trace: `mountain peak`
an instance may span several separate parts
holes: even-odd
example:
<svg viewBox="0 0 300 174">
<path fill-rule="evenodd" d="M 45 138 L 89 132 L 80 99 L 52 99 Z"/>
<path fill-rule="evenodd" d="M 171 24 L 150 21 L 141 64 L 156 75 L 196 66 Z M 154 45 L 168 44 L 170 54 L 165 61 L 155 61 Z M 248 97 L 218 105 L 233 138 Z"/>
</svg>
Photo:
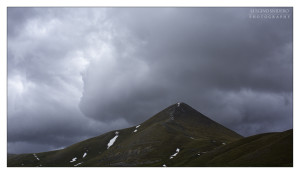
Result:
<svg viewBox="0 0 300 174">
<path fill-rule="evenodd" d="M 183 102 L 178 102 L 168 107 L 176 107 L 181 108 L 184 107 L 182 108 L 186 107 L 193 108 L 187 104 Z"/>
<path fill-rule="evenodd" d="M 192 107 L 183 102 L 178 102 L 176 103 L 170 106 L 178 107 L 176 108 L 188 107 L 192 108 Z"/>
<path fill-rule="evenodd" d="M 204 115 L 200 113 L 196 110 L 187 104 L 183 102 L 178 102 L 165 109 L 167 113 L 168 112 L 171 119 L 172 120 L 174 120 L 176 116 L 177 117 L 191 117 L 193 115 L 198 115 L 199 117 L 199 113 L 201 116 L 205 116 Z"/>
<path fill-rule="evenodd" d="M 206 116 L 187 104 L 183 102 L 176 102 L 163 110 L 144 122 L 143 125 L 148 127 L 155 126 L 153 127 L 161 126 L 165 128 L 171 132 L 175 132 L 179 133 L 180 132 L 191 137 L 209 137 L 209 138 L 222 136 L 226 139 L 236 138 L 240 138 L 241 136 L 231 130 L 216 122 Z"/>
<path fill-rule="evenodd" d="M 177 116 L 181 113 L 185 112 L 184 108 L 187 108 L 185 107 L 189 105 L 186 105 L 186 104 L 182 102 L 178 102 L 178 103 L 172 105 L 168 111 L 170 116 L 170 119 L 173 120 L 175 119 L 175 116 Z"/>
<path fill-rule="evenodd" d="M 45 153 L 33 154 L 26 156 L 20 160 L 18 156 L 9 161 L 9 166 L 23 166 L 22 164 L 29 166 L 38 166 L 42 164 L 45 166 L 57 165 L 58 166 L 141 166 L 147 165 L 162 166 L 165 162 L 168 167 L 178 160 L 185 159 L 184 156 L 188 155 L 187 160 L 197 157 L 201 154 L 214 150 L 215 148 L 224 146 L 223 143 L 227 144 L 243 137 L 207 117 L 183 102 L 178 102 L 171 105 L 140 124 L 129 128 L 111 131 L 101 135 L 72 145 L 62 150 Z M 42 160 L 34 160 L 38 158 Z"/>
<path fill-rule="evenodd" d="M 255 136 L 240 140 L 242 136 L 214 121 L 202 114 L 185 103 L 179 102 L 168 107 L 155 115 L 146 121 L 136 126 L 124 129 L 116 130 L 98 136 L 72 145 L 63 149 L 45 153 L 13 155 L 8 155 L 8 166 L 30 167 L 37 166 L 101 166 L 202 166 L 206 166 L 213 165 L 218 166 L 243 165 L 248 166 L 268 164 L 276 166 L 282 162 L 283 166 L 292 165 L 293 156 L 292 149 L 292 131 L 288 131 L 279 135 L 271 134 L 267 134 Z M 257 161 L 259 163 L 252 163 Z"/>
</svg>

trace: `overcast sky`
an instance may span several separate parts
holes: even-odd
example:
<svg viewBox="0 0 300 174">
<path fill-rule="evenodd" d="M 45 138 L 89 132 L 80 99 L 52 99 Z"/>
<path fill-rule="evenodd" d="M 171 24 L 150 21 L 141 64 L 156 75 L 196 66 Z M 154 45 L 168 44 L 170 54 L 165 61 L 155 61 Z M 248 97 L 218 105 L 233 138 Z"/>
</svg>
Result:
<svg viewBox="0 0 300 174">
<path fill-rule="evenodd" d="M 138 124 L 170 105 L 180 101 L 188 104 L 207 116 L 244 136 L 265 132 L 286 130 L 293 127 L 292 107 L 293 103 L 293 55 L 292 16 L 289 19 L 249 19 L 250 8 L 8 8 L 8 58 L 8 153 L 38 152 L 58 149 L 79 141 L 116 129 L 124 128 Z M 292 15 L 292 8 L 285 8 Z"/>
</svg>

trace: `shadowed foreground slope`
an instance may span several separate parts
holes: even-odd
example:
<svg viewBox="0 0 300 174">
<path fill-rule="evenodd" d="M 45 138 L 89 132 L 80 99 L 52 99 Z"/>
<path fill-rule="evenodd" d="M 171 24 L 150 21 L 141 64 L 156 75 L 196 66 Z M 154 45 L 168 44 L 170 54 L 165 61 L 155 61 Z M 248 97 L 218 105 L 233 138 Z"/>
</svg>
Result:
<svg viewBox="0 0 300 174">
<path fill-rule="evenodd" d="M 268 166 L 272 167 L 281 166 L 293 166 L 293 129 L 282 132 L 276 133 L 270 133 L 260 134 L 242 139 L 229 144 L 220 148 L 218 148 L 196 159 L 192 160 L 185 164 L 185 166 L 252 166 L 261 167 Z"/>
</svg>

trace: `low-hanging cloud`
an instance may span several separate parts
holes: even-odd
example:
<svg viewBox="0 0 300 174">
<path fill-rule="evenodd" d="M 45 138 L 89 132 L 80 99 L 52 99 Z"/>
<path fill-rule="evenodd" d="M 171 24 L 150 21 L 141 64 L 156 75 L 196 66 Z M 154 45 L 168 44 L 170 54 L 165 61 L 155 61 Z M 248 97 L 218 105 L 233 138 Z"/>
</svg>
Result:
<svg viewBox="0 0 300 174">
<path fill-rule="evenodd" d="M 293 84 L 292 63 L 292 19 L 256 20 L 248 18 L 249 8 L 49 8 L 8 8 L 8 141 L 11 152 L 35 151 L 30 146 L 43 150 L 58 148 L 112 129 L 121 128 L 140 123 L 166 107 L 179 101 L 185 102 L 204 114 L 245 136 L 268 131 L 280 131 L 292 128 Z M 21 13 L 23 18 L 17 18 Z"/>
</svg>

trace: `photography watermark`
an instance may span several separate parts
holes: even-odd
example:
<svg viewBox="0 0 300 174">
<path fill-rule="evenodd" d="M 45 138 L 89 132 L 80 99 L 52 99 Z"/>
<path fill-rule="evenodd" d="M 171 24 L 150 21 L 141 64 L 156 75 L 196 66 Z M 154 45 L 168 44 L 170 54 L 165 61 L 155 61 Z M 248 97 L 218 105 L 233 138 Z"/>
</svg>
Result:
<svg viewBox="0 0 300 174">
<path fill-rule="evenodd" d="M 292 12 L 291 9 L 287 8 L 251 8 L 249 14 L 249 18 L 252 19 L 291 19 Z"/>
</svg>

